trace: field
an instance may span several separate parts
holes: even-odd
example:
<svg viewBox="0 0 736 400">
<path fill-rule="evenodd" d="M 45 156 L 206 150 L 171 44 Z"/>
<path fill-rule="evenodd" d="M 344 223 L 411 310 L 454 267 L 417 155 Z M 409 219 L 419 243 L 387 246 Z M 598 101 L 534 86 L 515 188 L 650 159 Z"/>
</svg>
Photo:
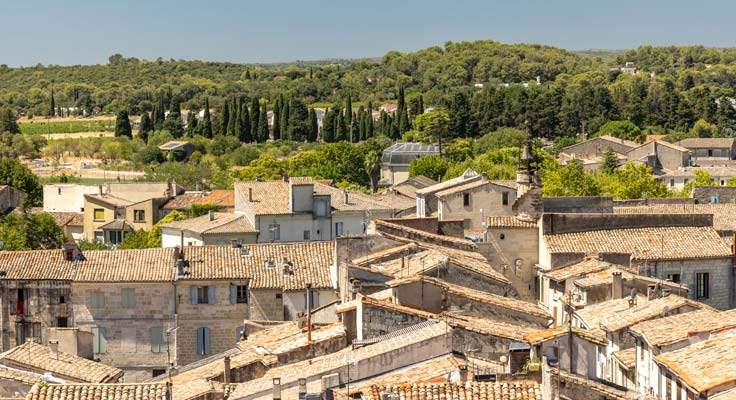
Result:
<svg viewBox="0 0 736 400">
<path fill-rule="evenodd" d="M 107 120 L 81 120 L 59 121 L 49 122 L 40 120 L 36 122 L 20 122 L 19 127 L 22 134 L 43 134 L 66 133 L 95 132 L 105 132 L 114 131 L 115 120 L 109 119 Z"/>
</svg>

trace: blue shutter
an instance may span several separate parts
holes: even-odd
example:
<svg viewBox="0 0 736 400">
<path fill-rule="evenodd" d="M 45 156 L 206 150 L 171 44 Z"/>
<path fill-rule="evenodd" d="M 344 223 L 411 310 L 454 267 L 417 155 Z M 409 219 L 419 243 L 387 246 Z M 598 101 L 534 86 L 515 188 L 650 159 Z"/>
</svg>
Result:
<svg viewBox="0 0 736 400">
<path fill-rule="evenodd" d="M 191 300 L 191 304 L 197 304 L 197 286 L 191 286 L 190 289 Z"/>
<path fill-rule="evenodd" d="M 211 349 L 210 346 L 210 329 L 205 327 L 204 329 L 203 327 L 204 345 L 204 349 L 205 353 L 203 354 L 209 354 Z"/>
<path fill-rule="evenodd" d="M 208 288 L 208 304 L 215 304 L 215 286 L 213 285 L 209 285 Z"/>
<path fill-rule="evenodd" d="M 204 328 L 197 328 L 197 354 L 202 355 L 204 354 Z"/>
<path fill-rule="evenodd" d="M 230 304 L 236 304 L 237 296 L 237 287 L 238 286 L 230 284 Z"/>
</svg>

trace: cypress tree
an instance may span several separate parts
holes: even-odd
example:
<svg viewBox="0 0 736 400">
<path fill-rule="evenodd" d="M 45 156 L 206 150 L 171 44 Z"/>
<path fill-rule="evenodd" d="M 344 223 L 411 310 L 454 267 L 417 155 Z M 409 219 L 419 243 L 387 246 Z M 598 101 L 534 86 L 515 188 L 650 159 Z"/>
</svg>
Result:
<svg viewBox="0 0 736 400">
<path fill-rule="evenodd" d="M 305 103 L 301 100 L 295 97 L 290 100 L 288 126 L 288 136 L 290 140 L 299 141 L 307 140 L 310 135 L 309 116 L 309 111 Z"/>
<path fill-rule="evenodd" d="M 347 126 L 351 126 L 353 121 L 352 101 L 350 95 L 348 95 L 346 101 L 345 111 L 346 113 L 345 118 Z"/>
<path fill-rule="evenodd" d="M 240 112 L 240 120 L 239 122 L 241 135 L 237 137 L 242 141 L 240 142 L 250 143 L 257 139 L 251 134 L 254 131 L 253 127 L 257 127 L 258 120 L 252 120 L 250 116 L 249 111 L 246 100 L 242 99 L 241 103 Z M 252 109 L 250 112 L 252 113 Z"/>
<path fill-rule="evenodd" d="M 365 111 L 363 107 L 361 106 L 358 111 L 357 118 L 357 127 L 358 125 L 357 133 L 358 133 L 357 137 L 359 141 L 361 141 L 365 140 L 366 131 L 365 122 Z"/>
<path fill-rule="evenodd" d="M 255 140 L 257 140 L 259 134 L 258 129 L 258 123 L 260 120 L 260 107 L 258 98 L 254 97 L 251 100 L 250 112 L 251 130 L 251 137 Z"/>
<path fill-rule="evenodd" d="M 159 105 L 157 109 L 158 114 L 157 117 L 159 122 L 159 126 L 155 129 L 161 129 L 165 120 L 166 116 L 163 93 L 161 93 L 159 101 Z"/>
<path fill-rule="evenodd" d="M 258 131 L 259 135 L 259 141 L 263 143 L 269 140 L 269 136 L 268 119 L 268 115 L 266 105 L 263 103 L 260 114 L 260 119 Z"/>
<path fill-rule="evenodd" d="M 307 140 L 310 142 L 314 142 L 317 140 L 318 132 L 318 125 L 316 113 L 314 109 L 310 107 L 309 112 L 309 134 Z"/>
<path fill-rule="evenodd" d="M 346 140 L 348 135 L 346 123 L 345 118 L 342 111 L 338 108 L 336 108 L 337 115 L 335 125 L 335 141 L 342 141 Z"/>
<path fill-rule="evenodd" d="M 250 133 L 247 136 L 243 130 L 244 125 L 243 118 L 243 108 L 242 99 L 234 99 L 233 113 L 235 117 L 232 123 L 232 129 L 228 131 L 228 135 L 233 135 L 237 137 L 241 142 L 249 142 L 246 140 Z"/>
<path fill-rule="evenodd" d="M 140 126 L 139 131 L 137 136 L 146 143 L 148 142 L 148 136 L 149 132 L 153 130 L 153 125 L 148 113 L 144 111 L 141 116 Z"/>
<path fill-rule="evenodd" d="M 193 137 L 195 134 L 197 128 L 198 122 L 198 120 L 195 114 L 190 110 L 187 115 L 187 120 L 186 135 L 189 137 Z"/>
<path fill-rule="evenodd" d="M 157 129 L 159 128 L 156 128 L 160 126 L 160 122 L 158 120 L 158 109 L 157 111 L 158 106 L 157 104 L 153 104 L 151 115 L 151 122 L 153 129 Z"/>
<path fill-rule="evenodd" d="M 368 112 L 367 137 L 369 138 L 374 137 L 374 124 L 373 115 L 372 113 L 373 109 L 372 102 L 368 102 Z"/>
<path fill-rule="evenodd" d="M 424 108 L 423 97 L 421 94 L 419 97 L 419 108 L 417 111 L 417 115 L 425 113 L 424 112 Z"/>
<path fill-rule="evenodd" d="M 116 119 L 115 129 L 114 133 L 115 137 L 126 136 L 132 139 L 132 131 L 127 111 L 122 110 L 118 112 Z"/>
<path fill-rule="evenodd" d="M 280 136 L 280 123 L 281 109 L 283 105 L 283 96 L 279 95 L 276 100 L 275 105 L 273 111 L 273 140 L 279 140 Z"/>
<path fill-rule="evenodd" d="M 290 113 L 289 101 L 284 100 L 282 109 L 280 114 L 280 139 L 290 139 L 288 135 L 289 121 L 289 111 Z"/>
<path fill-rule="evenodd" d="M 334 138 L 335 132 L 334 128 L 335 126 L 334 117 L 335 113 L 328 108 L 325 113 L 323 117 L 322 136 L 322 141 L 328 143 L 334 142 Z"/>
<path fill-rule="evenodd" d="M 221 134 L 227 135 L 228 134 L 227 129 L 229 124 L 230 116 L 230 107 L 228 99 L 226 98 L 223 103 L 221 114 L 222 116 Z"/>
<path fill-rule="evenodd" d="M 212 126 L 209 107 L 209 101 L 207 97 L 205 99 L 204 111 L 203 115 L 202 128 L 202 132 L 205 137 L 209 138 L 213 138 Z"/>
<path fill-rule="evenodd" d="M 51 88 L 50 105 L 50 110 L 48 115 L 52 117 L 55 116 L 56 109 L 55 102 L 54 90 L 52 89 Z"/>
<path fill-rule="evenodd" d="M 236 133 L 236 126 L 239 122 L 239 115 L 241 107 L 240 106 L 240 99 L 232 99 L 229 103 L 229 110 L 230 108 L 229 114 L 230 114 L 226 131 L 226 135 L 234 135 L 240 137 Z"/>
<path fill-rule="evenodd" d="M 175 100 L 172 100 L 169 113 L 166 117 L 164 123 L 164 128 L 170 132 L 174 138 L 180 138 L 184 134 L 183 130 L 180 109 L 179 102 Z"/>
</svg>

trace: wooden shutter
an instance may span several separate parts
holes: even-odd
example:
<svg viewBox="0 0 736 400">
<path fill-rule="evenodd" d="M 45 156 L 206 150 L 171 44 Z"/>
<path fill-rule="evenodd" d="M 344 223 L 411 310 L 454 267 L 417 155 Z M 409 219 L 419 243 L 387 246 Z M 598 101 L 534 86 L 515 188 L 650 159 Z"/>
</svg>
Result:
<svg viewBox="0 0 736 400">
<path fill-rule="evenodd" d="M 230 290 L 230 304 L 236 304 L 237 300 L 237 286 L 231 284 L 229 288 Z"/>
<path fill-rule="evenodd" d="M 197 286 L 191 286 L 190 288 L 190 292 L 191 304 L 198 304 L 197 299 Z"/>
<path fill-rule="evenodd" d="M 197 328 L 197 354 L 202 355 L 204 355 L 204 328 Z"/>
<path fill-rule="evenodd" d="M 204 343 L 204 354 L 210 354 L 211 347 L 210 346 L 210 329 L 205 327 L 204 329 L 203 327 Z"/>
<path fill-rule="evenodd" d="M 208 288 L 208 304 L 215 304 L 215 286 L 213 285 L 209 285 Z"/>
</svg>

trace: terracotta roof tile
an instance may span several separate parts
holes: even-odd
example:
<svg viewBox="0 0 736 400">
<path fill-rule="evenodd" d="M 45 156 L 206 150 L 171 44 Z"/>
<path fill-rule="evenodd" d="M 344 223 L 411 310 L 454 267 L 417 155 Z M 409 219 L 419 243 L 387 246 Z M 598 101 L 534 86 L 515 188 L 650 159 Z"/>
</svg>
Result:
<svg viewBox="0 0 736 400">
<path fill-rule="evenodd" d="M 536 228 L 538 227 L 536 222 L 532 222 L 521 220 L 514 216 L 489 216 L 487 219 L 487 226 L 490 228 Z"/>
<path fill-rule="evenodd" d="M 537 382 L 529 381 L 495 382 L 468 382 L 464 383 L 456 382 L 432 383 L 411 383 L 395 385 L 388 384 L 384 385 L 373 385 L 365 398 L 371 400 L 381 400 L 384 393 L 390 393 L 396 395 L 401 399 L 414 400 L 414 399 L 433 400 L 456 399 L 479 400 L 493 399 L 504 400 L 542 400 L 542 390 Z"/>
<path fill-rule="evenodd" d="M 99 383 L 114 382 L 122 376 L 123 371 L 113 367 L 70 354 L 62 352 L 58 352 L 58 359 L 52 356 L 50 348 L 33 342 L 27 342 L 4 353 L 0 354 L 0 363 L 15 366 L 32 368 L 36 370 L 51 372 L 55 376 L 62 378 L 66 377 L 84 382 Z"/>
<path fill-rule="evenodd" d="M 612 356 L 619 361 L 619 363 L 629 370 L 629 371 L 633 371 L 636 365 L 636 347 L 632 347 L 626 349 L 620 350 L 612 353 Z"/>
<path fill-rule="evenodd" d="M 667 346 L 688 339 L 692 334 L 704 332 L 710 332 L 726 328 L 731 328 L 736 329 L 736 310 L 732 310 L 724 312 L 708 309 L 704 309 L 686 313 L 673 315 L 658 319 L 641 322 L 631 327 L 629 331 L 638 336 L 643 336 L 650 345 L 655 346 Z"/>
<path fill-rule="evenodd" d="M 718 231 L 736 231 L 736 204 L 730 203 L 721 203 L 719 204 L 660 204 L 644 206 L 624 207 L 620 206 L 614 207 L 614 213 L 619 214 L 713 214 L 713 228 Z"/>
<path fill-rule="evenodd" d="M 736 334 L 728 334 L 694 344 L 681 349 L 661 354 L 654 358 L 655 362 L 666 367 L 671 370 L 690 387 L 701 393 L 725 384 L 736 382 L 736 368 L 732 368 L 736 363 L 736 352 L 732 350 L 736 347 Z"/>
<path fill-rule="evenodd" d="M 176 196 L 167 201 L 162 207 L 164 209 L 170 210 L 189 209 L 197 200 L 202 199 L 203 193 L 199 192 L 188 192 Z"/>
<path fill-rule="evenodd" d="M 734 144 L 734 138 L 686 138 L 676 143 L 676 145 L 691 149 L 694 148 L 731 148 Z"/>
<path fill-rule="evenodd" d="M 98 400 L 102 399 L 109 400 L 167 400 L 167 389 L 165 384 L 138 383 L 139 384 L 74 384 L 52 385 L 44 385 L 36 384 L 26 396 L 24 400 Z"/>
<path fill-rule="evenodd" d="M 74 262 L 64 260 L 62 251 L 58 249 L 52 250 L 18 251 L 0 251 L 0 271 L 4 271 L 5 275 L 0 275 L 0 280 L 71 280 L 74 273 Z"/>
<path fill-rule="evenodd" d="M 203 215 L 198 217 L 159 225 L 160 228 L 167 228 L 194 232 L 202 234 L 203 233 L 213 234 L 220 233 L 253 233 L 258 232 L 247 219 L 245 216 L 236 214 L 229 213 L 213 212 L 214 219 L 210 220 L 209 214 Z"/>
<path fill-rule="evenodd" d="M 84 261 L 78 262 L 76 275 L 74 280 L 80 282 L 132 282 L 155 281 L 174 281 L 175 275 L 173 260 L 174 248 L 153 248 L 151 249 L 112 250 L 88 251 L 83 251 Z"/>
<path fill-rule="evenodd" d="M 216 205 L 220 206 L 224 208 L 231 208 L 235 206 L 234 190 L 225 190 L 217 189 L 219 190 L 214 190 L 207 195 L 196 200 L 193 204 L 204 205 Z"/>
<path fill-rule="evenodd" d="M 45 380 L 42 375 L 9 367 L 0 365 L 0 381 L 4 380 L 7 381 L 15 381 L 22 384 L 28 385 L 32 385 L 36 383 L 41 382 Z"/>
<path fill-rule="evenodd" d="M 712 227 L 658 227 L 653 228 L 617 229 L 546 235 L 542 236 L 550 253 L 590 253 L 599 252 L 632 254 L 632 258 L 639 260 L 713 258 L 731 257 L 731 249 L 726 246 Z"/>
</svg>

